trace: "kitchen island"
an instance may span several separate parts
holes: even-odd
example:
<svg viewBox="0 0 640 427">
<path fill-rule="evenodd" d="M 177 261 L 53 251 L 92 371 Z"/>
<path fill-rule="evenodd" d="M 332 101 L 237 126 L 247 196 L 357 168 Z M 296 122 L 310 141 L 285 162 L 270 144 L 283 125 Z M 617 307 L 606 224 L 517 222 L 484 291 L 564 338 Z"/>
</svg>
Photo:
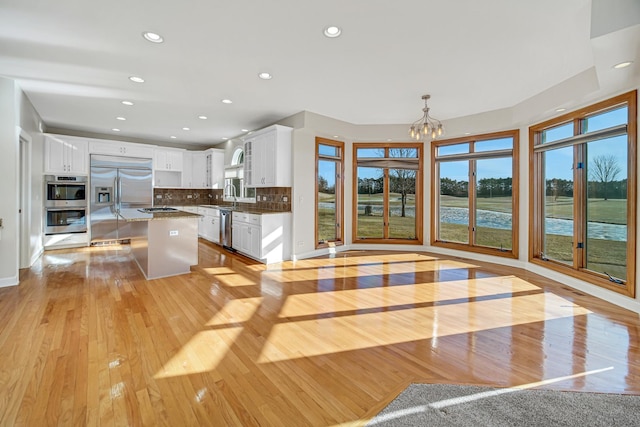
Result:
<svg viewBox="0 0 640 427">
<path fill-rule="evenodd" d="M 176 210 L 168 212 L 142 212 L 136 209 L 122 209 L 119 216 L 126 222 L 138 222 L 135 227 L 136 233 L 131 238 L 131 245 L 132 253 L 142 272 L 147 279 L 153 279 L 183 274 L 190 273 L 190 266 L 198 264 L 198 224 L 199 214 Z"/>
</svg>

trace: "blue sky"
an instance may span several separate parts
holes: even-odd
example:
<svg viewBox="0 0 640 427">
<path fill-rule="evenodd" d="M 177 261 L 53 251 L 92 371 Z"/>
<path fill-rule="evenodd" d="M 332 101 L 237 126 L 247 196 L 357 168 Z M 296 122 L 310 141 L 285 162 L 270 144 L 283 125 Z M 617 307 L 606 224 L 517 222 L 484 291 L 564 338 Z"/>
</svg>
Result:
<svg viewBox="0 0 640 427">
<path fill-rule="evenodd" d="M 587 145 L 588 158 L 592 159 L 601 155 L 613 155 L 617 158 L 620 169 L 617 179 L 624 179 L 627 175 L 627 143 L 625 135 L 591 143 Z M 546 163 L 547 179 L 557 178 L 569 180 L 573 180 L 573 147 L 562 148 L 546 154 Z M 511 160 L 507 158 L 478 160 L 478 179 L 511 177 Z M 586 125 L 589 132 L 604 129 L 627 122 L 627 108 L 624 107 L 602 114 L 588 118 Z M 440 162 L 441 176 L 464 181 L 468 181 L 468 161 Z M 475 151 L 484 151 L 505 149 L 511 147 L 511 138 L 506 138 L 476 142 Z M 546 131 L 545 136 L 546 142 L 552 142 L 572 136 L 573 132 L 573 124 L 569 123 Z M 442 155 L 464 153 L 469 151 L 469 144 L 465 143 L 440 147 L 438 153 Z M 328 162 L 320 162 L 319 173 L 325 177 L 331 185 L 334 181 L 333 166 Z M 358 168 L 358 178 L 377 178 L 381 176 L 381 170 L 374 168 Z M 363 150 L 359 155 L 378 157 L 379 149 Z M 351 169 L 345 166 L 345 172 L 349 173 Z"/>
</svg>

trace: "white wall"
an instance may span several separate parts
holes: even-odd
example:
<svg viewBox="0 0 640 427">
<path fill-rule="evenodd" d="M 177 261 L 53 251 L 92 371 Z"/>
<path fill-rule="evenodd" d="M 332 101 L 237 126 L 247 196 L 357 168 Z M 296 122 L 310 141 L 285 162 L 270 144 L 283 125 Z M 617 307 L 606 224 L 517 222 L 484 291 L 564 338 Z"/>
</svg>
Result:
<svg viewBox="0 0 640 427">
<path fill-rule="evenodd" d="M 2 171 L 2 179 L 0 179 L 0 216 L 3 220 L 3 226 L 0 230 L 0 287 L 18 284 L 18 174 L 19 144 L 18 135 L 19 99 L 17 86 L 13 80 L 0 77 L 0 149 L 2 153 L 0 157 L 0 171 Z"/>
</svg>

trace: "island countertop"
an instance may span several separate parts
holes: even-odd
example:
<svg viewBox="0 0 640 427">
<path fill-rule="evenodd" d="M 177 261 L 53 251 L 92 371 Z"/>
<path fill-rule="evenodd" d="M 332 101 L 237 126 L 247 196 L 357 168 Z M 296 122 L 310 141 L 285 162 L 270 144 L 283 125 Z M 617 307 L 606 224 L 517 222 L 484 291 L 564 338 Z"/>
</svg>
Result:
<svg viewBox="0 0 640 427">
<path fill-rule="evenodd" d="M 139 221 L 148 221 L 163 220 L 187 218 L 198 218 L 203 215 L 179 210 L 171 212 L 155 212 L 149 213 L 141 212 L 137 209 L 130 209 L 122 209 L 119 214 L 122 219 L 128 222 Z"/>
<path fill-rule="evenodd" d="M 213 209 L 224 210 L 228 210 L 234 212 L 240 212 L 250 214 L 258 215 L 281 214 L 286 213 L 290 213 L 290 211 L 277 211 L 264 209 L 241 207 L 234 207 L 226 205 L 199 205 L 200 207 Z"/>
</svg>

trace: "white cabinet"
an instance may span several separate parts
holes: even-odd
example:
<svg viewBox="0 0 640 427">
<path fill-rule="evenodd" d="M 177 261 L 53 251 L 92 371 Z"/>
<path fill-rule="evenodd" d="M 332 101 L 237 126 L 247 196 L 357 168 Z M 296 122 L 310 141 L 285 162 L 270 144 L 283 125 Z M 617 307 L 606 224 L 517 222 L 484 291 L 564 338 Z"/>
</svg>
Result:
<svg viewBox="0 0 640 427">
<path fill-rule="evenodd" d="M 90 154 L 100 154 L 124 156 L 130 157 L 153 158 L 154 150 L 155 146 L 151 145 L 108 140 L 91 140 L 89 144 L 89 150 Z"/>
<path fill-rule="evenodd" d="M 291 258 L 291 213 L 250 214 L 234 210 L 232 224 L 232 245 L 234 249 L 248 256 L 264 263 L 280 262 Z"/>
<path fill-rule="evenodd" d="M 216 189 L 224 189 L 224 150 L 220 149 L 210 149 L 206 151 L 207 155 L 207 164 L 209 168 L 207 188 Z"/>
<path fill-rule="evenodd" d="M 193 184 L 193 153 L 189 151 L 185 151 L 183 154 L 182 182 L 182 188 L 194 188 Z"/>
<path fill-rule="evenodd" d="M 192 188 L 207 188 L 207 157 L 205 152 L 192 152 Z"/>
<path fill-rule="evenodd" d="M 181 188 L 183 181 L 182 175 L 183 163 L 183 153 L 185 150 L 178 149 L 162 148 L 157 147 L 154 151 L 153 163 L 154 179 L 154 187 L 177 188 Z"/>
<path fill-rule="evenodd" d="M 219 211 L 217 208 L 202 206 L 198 207 L 198 212 L 201 216 L 199 222 L 198 232 L 200 237 L 215 243 L 219 243 L 220 233 L 220 222 Z"/>
<path fill-rule="evenodd" d="M 246 139 L 244 143 L 244 175 L 247 187 L 288 187 L 292 186 L 291 140 L 292 128 L 275 125 L 256 132 Z"/>
<path fill-rule="evenodd" d="M 202 152 L 191 152 L 192 162 L 191 175 L 191 188 L 224 189 L 224 150 L 218 149 L 210 149 Z"/>
<path fill-rule="evenodd" d="M 181 172 L 183 169 L 183 154 L 184 150 L 174 149 L 156 148 L 154 152 L 153 166 L 154 170 L 165 171 L 170 171 Z"/>
<path fill-rule="evenodd" d="M 259 219 L 259 215 L 250 215 L 258 218 L 258 224 L 247 222 L 235 218 L 242 216 L 246 216 L 249 214 L 244 214 L 238 213 L 238 216 L 234 211 L 232 230 L 232 247 L 238 251 L 243 253 L 255 259 L 261 259 L 261 228 Z"/>
<path fill-rule="evenodd" d="M 45 135 L 45 161 L 44 172 L 55 174 L 75 174 L 86 175 L 88 172 L 88 141 L 84 139 L 55 135 Z"/>
</svg>

